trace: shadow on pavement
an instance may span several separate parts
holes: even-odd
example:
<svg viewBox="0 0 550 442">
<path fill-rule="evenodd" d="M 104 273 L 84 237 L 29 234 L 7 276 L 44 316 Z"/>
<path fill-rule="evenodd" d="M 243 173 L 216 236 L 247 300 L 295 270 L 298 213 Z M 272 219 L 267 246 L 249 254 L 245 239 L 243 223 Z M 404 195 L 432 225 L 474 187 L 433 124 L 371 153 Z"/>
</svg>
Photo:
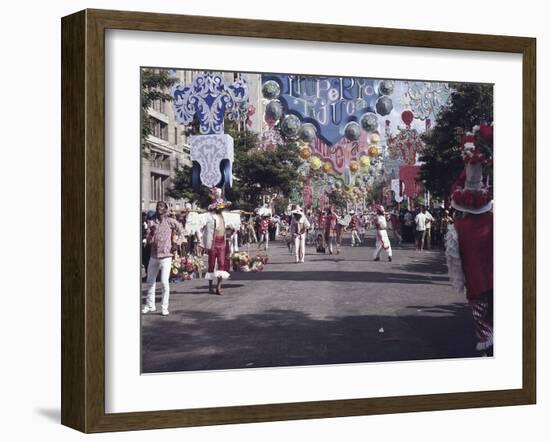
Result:
<svg viewBox="0 0 550 442">
<path fill-rule="evenodd" d="M 142 369 L 143 373 L 291 366 L 459 358 L 480 356 L 474 350 L 476 342 L 470 310 L 466 304 L 455 303 L 449 305 L 411 306 L 399 310 L 395 316 L 368 315 L 316 318 L 298 311 L 274 309 L 258 314 L 246 314 L 230 317 L 205 312 L 193 311 L 172 312 L 171 316 L 142 326 Z"/>
<path fill-rule="evenodd" d="M 445 276 L 430 276 L 400 273 L 376 272 L 368 271 L 354 272 L 340 270 L 330 271 L 314 271 L 302 270 L 298 264 L 297 267 L 301 271 L 266 271 L 259 273 L 234 273 L 231 280 L 238 281 L 247 281 L 251 280 L 256 281 L 276 280 L 297 281 L 315 281 L 352 282 L 381 283 L 424 284 L 434 284 L 434 282 L 447 282 L 450 280 Z M 382 261 L 379 265 L 385 265 Z"/>
</svg>

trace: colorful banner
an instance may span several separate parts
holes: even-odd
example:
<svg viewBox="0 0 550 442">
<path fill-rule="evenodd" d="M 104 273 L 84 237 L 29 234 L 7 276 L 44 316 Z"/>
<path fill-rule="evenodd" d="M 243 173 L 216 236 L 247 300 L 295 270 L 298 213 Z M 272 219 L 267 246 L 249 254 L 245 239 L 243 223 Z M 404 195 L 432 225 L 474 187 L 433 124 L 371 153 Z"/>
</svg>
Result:
<svg viewBox="0 0 550 442">
<path fill-rule="evenodd" d="M 400 179 L 404 184 L 404 195 L 411 198 L 415 198 L 420 192 L 421 183 L 420 182 L 420 166 L 410 165 L 404 165 L 400 167 Z"/>
<path fill-rule="evenodd" d="M 280 85 L 280 94 L 278 98 L 283 104 L 287 113 L 297 115 L 303 123 L 308 122 L 315 124 L 323 141 L 330 145 L 337 143 L 343 135 L 345 125 L 351 121 L 359 121 L 362 115 L 368 112 L 376 112 L 377 101 L 380 96 L 378 89 L 378 80 L 344 77 L 318 77 L 320 76 L 262 74 L 262 83 L 270 80 L 274 81 Z"/>
</svg>

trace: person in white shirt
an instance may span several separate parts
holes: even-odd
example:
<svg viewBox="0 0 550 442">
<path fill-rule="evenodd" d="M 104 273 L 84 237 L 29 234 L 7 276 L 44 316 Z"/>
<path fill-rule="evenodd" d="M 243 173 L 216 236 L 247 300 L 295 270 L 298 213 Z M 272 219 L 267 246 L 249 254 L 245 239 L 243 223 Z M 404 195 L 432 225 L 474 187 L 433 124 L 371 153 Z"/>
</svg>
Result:
<svg viewBox="0 0 550 442">
<path fill-rule="evenodd" d="M 431 249 L 431 233 L 432 223 L 436 220 L 426 208 L 425 217 L 426 215 L 426 222 L 425 239 L 424 244 L 426 249 L 429 250 Z"/>
<path fill-rule="evenodd" d="M 377 214 L 374 221 L 376 229 L 376 248 L 374 254 L 374 261 L 380 261 L 380 256 L 382 249 L 386 250 L 388 257 L 388 261 L 392 262 L 392 253 L 391 244 L 387 232 L 387 224 L 384 207 L 380 205 L 376 209 Z"/>
<path fill-rule="evenodd" d="M 424 250 L 424 246 L 426 235 L 426 230 L 428 226 L 431 228 L 431 223 L 434 219 L 430 213 L 429 213 L 424 205 L 421 210 L 417 215 L 415 219 L 416 227 L 416 249 L 422 251 Z"/>
<path fill-rule="evenodd" d="M 307 232 L 310 227 L 310 224 L 307 218 L 303 213 L 299 205 L 292 213 L 292 217 L 290 229 L 291 237 L 294 241 L 295 263 L 303 263 L 305 259 L 305 245 Z"/>
</svg>

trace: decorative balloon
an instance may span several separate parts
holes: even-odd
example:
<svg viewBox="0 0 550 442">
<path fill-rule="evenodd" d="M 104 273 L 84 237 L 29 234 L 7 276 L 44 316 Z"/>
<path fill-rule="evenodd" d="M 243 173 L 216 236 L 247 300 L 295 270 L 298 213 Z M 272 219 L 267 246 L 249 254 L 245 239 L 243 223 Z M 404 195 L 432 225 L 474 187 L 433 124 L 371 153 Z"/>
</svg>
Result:
<svg viewBox="0 0 550 442">
<path fill-rule="evenodd" d="M 296 115 L 288 114 L 283 119 L 281 125 L 281 130 L 284 135 L 288 137 L 293 138 L 297 136 L 301 125 L 300 119 Z"/>
<path fill-rule="evenodd" d="M 311 123 L 306 123 L 301 126 L 301 127 L 298 134 L 299 138 L 303 141 L 309 143 L 314 141 L 317 135 L 317 130 L 315 126 Z"/>
<path fill-rule="evenodd" d="M 377 146 L 373 145 L 370 145 L 368 149 L 368 154 L 371 158 L 373 157 L 377 157 L 379 154 L 379 150 Z"/>
<path fill-rule="evenodd" d="M 310 166 L 313 170 L 317 170 L 321 168 L 322 164 L 322 162 L 320 158 L 318 157 L 312 157 L 310 160 Z"/>
<path fill-rule="evenodd" d="M 350 171 L 354 173 L 358 171 L 360 167 L 359 163 L 356 161 L 351 161 L 349 167 Z"/>
<path fill-rule="evenodd" d="M 310 158 L 312 154 L 311 150 L 307 147 L 302 147 L 299 151 L 299 155 L 302 159 L 306 160 Z"/>
<path fill-rule="evenodd" d="M 322 167 L 323 172 L 328 173 L 332 171 L 332 164 L 328 161 L 324 163 Z"/>
<path fill-rule="evenodd" d="M 266 120 L 277 121 L 281 119 L 284 111 L 281 102 L 277 100 L 275 100 L 268 103 L 265 110 L 265 114 Z"/>
<path fill-rule="evenodd" d="M 361 124 L 361 125 L 366 131 L 371 132 L 377 129 L 378 125 L 378 119 L 377 115 L 371 112 L 368 112 L 363 115 L 360 120 Z"/>
<path fill-rule="evenodd" d="M 369 168 L 371 163 L 370 158 L 366 155 L 362 155 L 359 159 L 359 163 L 363 169 L 367 169 Z"/>
<path fill-rule="evenodd" d="M 388 97 L 386 96 L 382 96 L 377 100 L 376 105 L 376 109 L 377 113 L 383 116 L 390 114 L 393 108 L 393 104 L 392 100 Z"/>
<path fill-rule="evenodd" d="M 414 118 L 414 116 L 413 112 L 409 110 L 406 110 L 402 112 L 401 117 L 402 121 L 408 126 L 410 126 Z"/>
<path fill-rule="evenodd" d="M 393 93 L 394 89 L 394 85 L 393 81 L 389 80 L 382 80 L 379 85 L 379 93 L 382 95 L 390 95 Z"/>
<path fill-rule="evenodd" d="M 354 121 L 350 121 L 352 122 L 347 123 L 344 129 L 344 133 L 345 137 L 351 141 L 355 141 L 358 140 L 361 134 L 361 129 L 360 125 L 356 122 Z"/>
<path fill-rule="evenodd" d="M 377 133 L 372 133 L 370 136 L 370 142 L 373 144 L 378 144 L 380 141 L 380 135 Z"/>
<path fill-rule="evenodd" d="M 281 91 L 279 83 L 273 80 L 269 80 L 264 83 L 264 84 L 262 88 L 262 93 L 265 98 L 271 100 L 279 97 Z"/>
</svg>

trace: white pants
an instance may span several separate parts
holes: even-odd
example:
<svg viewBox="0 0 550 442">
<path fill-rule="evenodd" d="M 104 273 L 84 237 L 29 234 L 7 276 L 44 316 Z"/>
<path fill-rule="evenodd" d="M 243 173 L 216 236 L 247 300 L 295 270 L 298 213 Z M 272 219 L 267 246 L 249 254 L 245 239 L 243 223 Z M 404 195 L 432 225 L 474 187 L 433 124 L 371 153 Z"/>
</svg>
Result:
<svg viewBox="0 0 550 442">
<path fill-rule="evenodd" d="M 385 249 L 389 257 L 392 257 L 392 253 L 391 244 L 386 230 L 377 230 L 376 248 L 373 256 L 375 259 L 379 258 L 381 253 L 382 249 Z"/>
<path fill-rule="evenodd" d="M 360 244 L 361 242 L 361 240 L 358 234 L 357 230 L 353 229 L 355 230 L 352 230 L 352 235 L 351 242 L 352 246 L 355 246 L 356 243 Z"/>
<path fill-rule="evenodd" d="M 295 252 L 296 262 L 304 262 L 305 254 L 305 245 L 306 235 L 305 233 L 303 234 L 298 234 L 294 236 L 294 246 Z"/>
<path fill-rule="evenodd" d="M 156 279 L 160 269 L 161 275 L 162 301 L 162 309 L 168 309 L 170 292 L 169 291 L 169 277 L 171 269 L 172 257 L 160 258 L 161 259 L 151 257 L 149 261 L 147 275 L 147 283 L 149 286 L 147 294 L 147 306 L 151 307 L 155 306 L 155 301 Z"/>
<path fill-rule="evenodd" d="M 265 250 L 268 250 L 269 240 L 269 233 L 267 232 L 265 233 L 261 233 L 260 236 L 258 248 L 260 248 L 261 244 L 265 241 Z"/>
</svg>

